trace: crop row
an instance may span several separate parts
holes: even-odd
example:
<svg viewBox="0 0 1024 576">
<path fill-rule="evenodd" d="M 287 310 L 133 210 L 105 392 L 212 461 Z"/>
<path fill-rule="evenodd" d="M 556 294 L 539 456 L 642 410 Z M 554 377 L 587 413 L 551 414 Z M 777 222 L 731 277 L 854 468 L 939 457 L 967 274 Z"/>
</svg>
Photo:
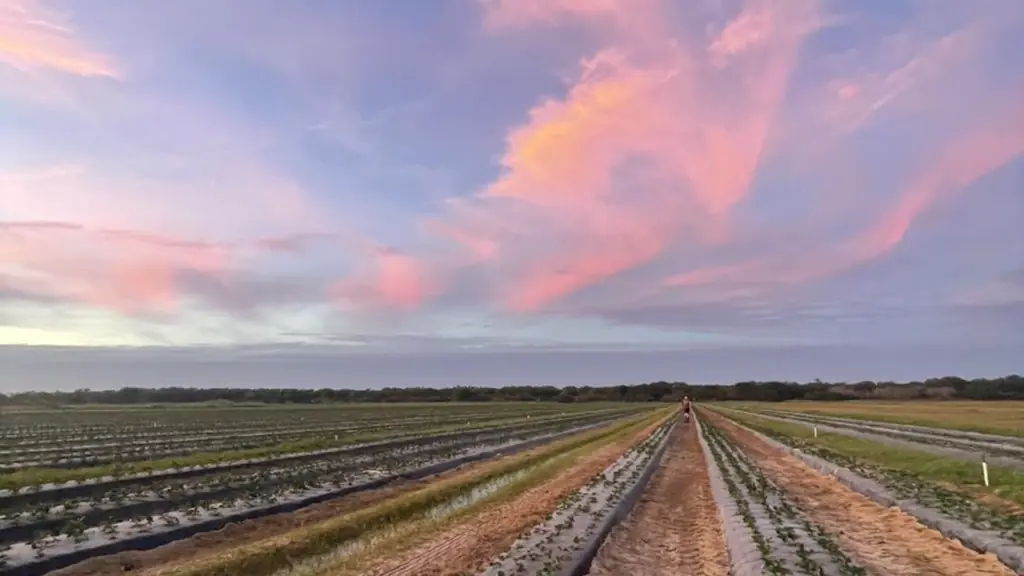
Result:
<svg viewBox="0 0 1024 576">
<path fill-rule="evenodd" d="M 224 452 L 249 450 L 290 443 L 308 443 L 320 448 L 349 443 L 352 436 L 383 435 L 395 436 L 423 431 L 427 429 L 457 426 L 463 428 L 492 426 L 498 423 L 512 423 L 516 421 L 537 420 L 565 417 L 557 414 L 544 415 L 534 418 L 530 415 L 507 418 L 496 418 L 494 414 L 484 414 L 473 417 L 450 417 L 442 419 L 414 419 L 391 422 L 375 422 L 357 426 L 334 426 L 318 428 L 305 428 L 276 433 L 251 433 L 235 436 L 194 435 L 155 442 L 142 440 L 132 442 L 58 448 L 36 449 L 33 455 L 16 451 L 0 452 L 0 473 L 30 467 L 73 468 L 169 458 L 201 452 Z M 596 414 L 623 410 L 619 408 L 599 410 L 585 413 Z"/>
<path fill-rule="evenodd" d="M 28 450 L 63 444 L 82 444 L 164 439 L 201 434 L 218 436 L 256 432 L 279 432 L 299 428 L 313 428 L 343 424 L 356 427 L 382 422 L 415 421 L 423 422 L 482 418 L 487 417 L 510 418 L 590 410 L 593 406 L 565 408 L 564 404 L 540 407 L 512 405 L 500 407 L 455 408 L 449 411 L 426 410 L 394 413 L 385 409 L 368 408 L 345 411 L 333 408 L 307 409 L 300 412 L 301 416 L 288 419 L 286 410 L 280 415 L 267 409 L 194 411 L 188 412 L 177 409 L 170 413 L 173 417 L 172 421 L 162 423 L 152 419 L 130 424 L 114 424 L 106 422 L 75 425 L 34 424 L 30 425 L 11 425 L 10 420 L 17 415 L 5 414 L 0 423 L 0 448 Z"/>
<path fill-rule="evenodd" d="M 161 540 L 161 535 L 190 532 L 190 527 L 222 523 L 298 503 L 323 500 L 363 486 L 380 484 L 387 479 L 416 470 L 436 469 L 454 460 L 479 457 L 545 442 L 601 424 L 599 422 L 569 427 L 548 425 L 512 436 L 506 433 L 475 437 L 470 440 L 417 447 L 416 451 L 397 449 L 362 455 L 332 468 L 322 468 L 311 474 L 305 474 L 286 482 L 273 482 L 261 485 L 257 479 L 244 491 L 226 491 L 217 498 L 199 497 L 187 494 L 178 499 L 150 500 L 148 513 L 139 512 L 139 506 L 125 503 L 119 508 L 109 508 L 104 512 L 123 515 L 126 511 L 135 511 L 130 518 L 116 520 L 117 516 L 107 516 L 101 525 L 89 526 L 86 521 L 95 519 L 86 515 L 74 518 L 49 534 L 38 533 L 26 541 L 9 543 L 3 557 L 4 564 L 13 567 L 25 567 L 50 562 L 59 557 L 81 555 L 85 551 L 94 550 L 98 553 L 116 543 L 140 540 Z"/>
<path fill-rule="evenodd" d="M 822 447 L 818 440 L 796 438 L 755 420 L 747 422 L 759 430 L 736 423 L 767 443 L 791 454 L 812 468 L 830 475 L 850 489 L 867 497 L 884 507 L 896 507 L 926 525 L 980 553 L 993 555 L 1004 565 L 1024 574 L 1024 551 L 1021 515 L 1017 511 L 989 505 L 985 502 L 970 499 L 966 495 L 929 482 L 907 471 L 871 465 L 838 451 Z"/>
<path fill-rule="evenodd" d="M 499 416 L 493 412 L 486 411 L 463 414 L 426 416 L 414 416 L 391 419 L 362 419 L 357 421 L 333 419 L 321 421 L 301 422 L 286 425 L 276 424 L 265 426 L 243 424 L 220 427 L 191 426 L 187 428 L 174 430 L 144 428 L 102 434 L 80 429 L 69 429 L 59 434 L 53 434 L 47 439 L 36 438 L 26 439 L 13 447 L 0 450 L 0 455 L 21 454 L 42 454 L 69 447 L 85 449 L 110 445 L 125 446 L 156 444 L 164 442 L 201 440 L 227 437 L 236 438 L 257 437 L 267 435 L 280 435 L 306 431 L 314 432 L 329 429 L 358 429 L 381 425 L 393 426 L 473 420 Z M 500 413 L 501 417 L 513 418 L 527 415 L 531 412 Z"/>
<path fill-rule="evenodd" d="M 110 466 L 91 467 L 70 469 L 32 468 L 0 476 L 0 500 L 16 496 L 22 500 L 39 501 L 37 494 L 57 490 L 68 492 L 89 492 L 83 485 L 148 482 L 153 478 L 203 475 L 212 471 L 243 467 L 262 466 L 266 464 L 316 459 L 333 454 L 356 453 L 412 438 L 438 437 L 488 429 L 514 430 L 518 427 L 579 418 L 600 418 L 635 413 L 644 407 L 572 413 L 567 415 L 533 419 L 523 419 L 499 426 L 492 425 L 502 423 L 484 421 L 438 429 L 411 430 L 392 434 L 374 434 L 350 437 L 343 441 L 321 440 L 292 444 L 283 444 L 250 451 L 204 452 L 181 457 L 114 464 Z"/>
<path fill-rule="evenodd" d="M 769 412 L 762 413 L 740 411 L 735 413 L 751 415 L 788 424 L 796 424 L 810 429 L 815 428 L 825 431 L 902 448 L 926 452 L 950 458 L 968 461 L 981 461 L 986 458 L 989 462 L 1012 468 L 1024 469 L 1024 448 L 1011 445 L 1001 445 L 971 440 L 956 440 L 951 437 L 928 436 L 923 434 L 893 430 L 863 424 L 837 425 L 809 419 L 775 415 Z"/>
<path fill-rule="evenodd" d="M 485 411 L 501 412 L 529 409 L 535 412 L 571 410 L 574 406 L 565 404 L 526 402 L 502 402 L 460 403 L 405 403 L 371 404 L 345 403 L 303 404 L 225 405 L 220 406 L 177 404 L 155 407 L 120 406 L 100 410 L 74 407 L 33 410 L 13 408 L 6 410 L 2 428 L 63 428 L 89 426 L 110 428 L 134 426 L 181 426 L 183 415 L 193 424 L 239 424 L 251 419 L 261 422 L 293 423 L 321 419 L 335 419 L 398 418 L 419 415 L 463 413 Z"/>
<path fill-rule="evenodd" d="M 782 444 L 846 469 L 858 476 L 875 482 L 891 494 L 894 501 L 912 501 L 958 521 L 976 530 L 993 534 L 1017 545 L 1024 546 L 1024 513 L 1004 506 L 995 506 L 934 482 L 928 481 L 911 471 L 877 465 L 828 448 L 818 443 L 764 428 L 757 431 Z"/>
<path fill-rule="evenodd" d="M 649 475 L 664 449 L 665 444 L 675 420 L 671 418 L 642 441 L 632 447 L 614 463 L 592 479 L 581 489 L 558 504 L 557 508 L 541 523 L 519 538 L 507 552 L 498 557 L 484 573 L 485 576 L 510 576 L 514 574 L 545 575 L 564 573 L 589 561 L 616 518 L 611 516 L 624 516 L 629 511 L 620 509 L 616 515 L 616 507 L 627 499 L 627 493 L 632 489 L 643 489 L 642 475 Z"/>
<path fill-rule="evenodd" d="M 400 435 L 382 440 L 327 449 L 288 453 L 269 457 L 224 461 L 208 464 L 126 474 L 113 474 L 57 484 L 29 485 L 15 490 L 0 490 L 0 511 L 14 507 L 84 497 L 114 489 L 123 489 L 134 486 L 154 486 L 157 482 L 219 476 L 228 473 L 250 472 L 275 466 L 296 466 L 304 462 L 313 462 L 333 458 L 348 458 L 394 448 L 409 447 L 491 435 L 512 435 L 546 426 L 569 427 L 607 420 L 624 415 L 624 412 L 583 413 L 553 418 L 520 421 L 512 424 L 487 427 L 482 426 L 442 433 Z"/>
<path fill-rule="evenodd" d="M 767 409 L 744 407 L 745 410 L 755 410 L 759 412 L 776 412 L 788 416 L 805 416 L 827 421 L 856 424 L 868 424 L 878 426 L 883 426 L 889 429 L 952 437 L 958 439 L 968 439 L 1005 444 L 1012 444 L 1024 446 L 1024 436 L 1003 434 L 998 432 L 988 432 L 950 427 L 940 427 L 933 425 L 910 424 L 883 420 L 884 416 L 877 416 L 870 414 L 848 414 L 836 415 L 814 411 L 799 411 L 784 407 L 779 409 Z"/>
<path fill-rule="evenodd" d="M 51 502 L 8 509 L 0 517 L 0 543 L 26 538 L 41 533 L 72 530 L 83 525 L 107 524 L 125 519 L 152 517 L 180 508 L 196 510 L 243 498 L 254 504 L 273 503 L 281 494 L 292 490 L 318 487 L 347 482 L 353 474 L 386 475 L 398 467 L 426 459 L 456 457 L 479 445 L 494 446 L 532 436 L 558 432 L 565 428 L 565 422 L 540 426 L 511 435 L 503 431 L 458 438 L 448 438 L 432 443 L 407 446 L 399 445 L 378 452 L 350 457 L 337 457 L 297 464 L 228 472 L 210 476 L 160 481 L 140 486 L 115 487 L 104 491 L 98 490 L 85 497 L 68 499 L 55 504 Z"/>
<path fill-rule="evenodd" d="M 701 431 L 726 489 L 756 548 L 765 573 L 774 575 L 795 574 L 818 575 L 824 574 L 863 575 L 867 572 L 843 552 L 833 536 L 811 521 L 794 503 L 783 488 L 770 481 L 757 466 L 729 437 L 713 426 L 700 421 Z"/>
<path fill-rule="evenodd" d="M 538 449 L 458 472 L 448 478 L 419 487 L 374 505 L 295 528 L 275 537 L 273 547 L 257 542 L 240 545 L 195 561 L 165 567 L 162 572 L 179 576 L 208 576 L 212 574 L 249 574 L 253 576 L 289 573 L 305 574 L 310 571 L 332 573 L 353 561 L 352 554 L 361 555 L 366 545 L 373 546 L 394 537 L 401 539 L 407 522 L 419 526 L 435 527 L 451 514 L 479 504 L 478 498 L 503 497 L 505 489 L 494 495 L 491 486 L 504 483 L 507 489 L 521 490 L 537 481 L 536 473 L 547 474 L 557 468 L 557 463 L 574 454 L 580 454 L 625 435 L 631 436 L 664 416 L 657 412 L 629 417 L 580 433 L 564 432 L 562 441 L 549 437 L 533 444 Z M 501 449 L 502 456 L 511 454 L 524 447 L 520 445 Z"/>
<path fill-rule="evenodd" d="M 942 446 L 954 447 L 968 450 L 979 451 L 1018 457 L 1024 457 L 1024 439 L 1009 437 L 999 437 L 992 435 L 985 435 L 987 439 L 981 440 L 973 435 L 967 436 L 963 432 L 933 430 L 925 431 L 907 429 L 901 426 L 878 422 L 861 421 L 808 415 L 784 411 L 764 411 L 763 414 L 788 420 L 828 426 L 838 428 L 868 432 L 921 443 Z"/>
</svg>

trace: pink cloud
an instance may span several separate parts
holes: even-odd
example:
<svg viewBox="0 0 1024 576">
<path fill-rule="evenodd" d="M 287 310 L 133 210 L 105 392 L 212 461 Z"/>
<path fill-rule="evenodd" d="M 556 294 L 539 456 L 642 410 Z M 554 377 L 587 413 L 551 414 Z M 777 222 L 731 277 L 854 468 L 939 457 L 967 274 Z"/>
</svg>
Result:
<svg viewBox="0 0 1024 576">
<path fill-rule="evenodd" d="M 338 282 L 332 287 L 332 293 L 335 298 L 345 304 L 354 305 L 358 308 L 371 307 L 382 307 L 403 310 L 412 310 L 418 308 L 438 291 L 419 261 L 412 257 L 386 248 L 377 247 L 372 250 L 368 271 Z"/>
<path fill-rule="evenodd" d="M 66 17 L 58 13 L 47 10 L 37 0 L 6 0 L 0 7 L 0 63 L 4 63 L 24 71 L 45 69 L 78 76 L 119 78 L 122 74 L 114 65 L 108 57 L 90 50 L 75 37 Z"/>
<path fill-rule="evenodd" d="M 661 2 L 625 2 L 491 3 L 491 20 L 519 26 L 562 19 L 603 20 L 607 47 L 581 62 L 580 75 L 562 99 L 548 98 L 531 109 L 527 121 L 508 132 L 501 176 L 470 200 L 451 203 L 448 220 L 434 227 L 458 231 L 458 239 L 495 268 L 500 299 L 509 310 L 532 312 L 572 293 L 653 260 L 677 242 L 720 241 L 727 232 L 730 211 L 747 195 L 803 36 L 810 30 L 815 3 L 802 1 L 783 4 L 752 2 L 709 45 L 667 30 Z"/>
<path fill-rule="evenodd" d="M 150 165 L 181 175 L 168 178 L 153 178 L 130 164 L 116 170 L 103 170 L 85 163 L 59 165 L 36 169 L 0 172 L 0 202 L 6 219 L 78 222 L 89 227 L 146 230 L 161 235 L 192 237 L 214 235 L 223 240 L 290 234 L 297 230 L 324 230 L 330 227 L 305 191 L 287 179 L 271 172 L 249 158 L 222 155 L 220 159 L 162 158 Z M 217 131 L 211 126 L 211 136 Z"/>
<path fill-rule="evenodd" d="M 0 272 L 9 286 L 23 292 L 66 300 L 78 301 L 128 314 L 143 312 L 170 312 L 181 302 L 180 280 L 183 274 L 192 273 L 222 279 L 227 271 L 231 256 L 229 248 L 219 244 L 188 241 L 134 231 L 93 229 L 75 224 L 56 222 L 0 222 Z"/>
<path fill-rule="evenodd" d="M 959 192 L 980 178 L 990 173 L 1024 153 L 1024 106 L 1009 114 L 1001 116 L 998 122 L 978 127 L 963 137 L 955 139 L 945 146 L 933 163 L 914 178 L 894 208 L 875 225 L 850 244 L 850 249 L 856 259 L 871 259 L 887 252 L 900 243 L 916 218 L 934 203 L 953 193 Z"/>
<path fill-rule="evenodd" d="M 893 207 L 881 216 L 876 222 L 848 240 L 803 257 L 786 259 L 767 257 L 724 266 L 701 268 L 671 276 L 661 283 L 667 287 L 688 287 L 704 285 L 747 283 L 772 284 L 796 284 L 822 279 L 884 256 L 901 243 L 917 218 L 935 204 L 965 189 L 975 182 L 1024 154 L 1024 108 L 1017 109 L 976 125 L 965 134 L 948 142 L 925 168 L 912 178 Z"/>
</svg>

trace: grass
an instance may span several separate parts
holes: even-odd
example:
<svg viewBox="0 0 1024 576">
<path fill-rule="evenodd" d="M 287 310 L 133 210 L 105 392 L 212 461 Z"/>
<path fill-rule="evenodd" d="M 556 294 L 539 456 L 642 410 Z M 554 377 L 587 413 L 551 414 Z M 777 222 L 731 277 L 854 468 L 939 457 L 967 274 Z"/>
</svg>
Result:
<svg viewBox="0 0 1024 576">
<path fill-rule="evenodd" d="M 988 494 L 1024 507 L 1024 475 L 1015 470 L 996 466 L 989 466 L 990 488 L 984 488 L 980 464 L 947 458 L 924 452 L 889 446 L 884 444 L 838 434 L 820 431 L 818 437 L 814 438 L 812 429 L 803 426 L 764 419 L 753 415 L 728 412 L 726 416 L 751 428 L 770 435 L 780 435 L 795 439 L 801 443 L 825 449 L 862 463 L 888 470 L 910 474 L 919 479 L 940 485 L 955 487 L 955 491 L 974 497 Z"/>
<path fill-rule="evenodd" d="M 528 480 L 536 482 L 540 474 L 554 473 L 555 468 L 547 468 L 545 463 L 570 454 L 582 454 L 630 433 L 634 433 L 667 417 L 667 411 L 661 410 L 654 413 L 631 417 L 611 427 L 582 433 L 525 453 L 509 457 L 429 485 L 421 489 L 370 507 L 281 535 L 177 566 L 168 567 L 155 572 L 163 576 L 225 576 L 241 574 L 257 576 L 289 568 L 295 560 L 329 553 L 341 545 L 365 534 L 387 529 L 405 521 L 418 518 L 427 511 L 494 480 L 531 467 L 538 467 L 523 478 L 496 492 L 494 498 L 504 497 Z"/>
<path fill-rule="evenodd" d="M 208 452 L 199 452 L 186 456 L 179 456 L 134 462 L 118 463 L 72 469 L 41 467 L 28 468 L 0 475 L 0 489 L 16 490 L 22 487 L 82 480 L 107 476 L 122 476 L 189 466 L 208 465 L 223 462 L 270 457 L 297 452 L 304 452 L 369 442 L 459 431 L 469 431 L 519 423 L 540 423 L 549 418 L 557 418 L 561 415 L 555 414 L 529 419 L 525 416 L 503 419 L 492 419 L 473 422 L 469 425 L 461 423 L 407 430 L 397 434 L 393 431 L 387 431 L 350 435 L 335 440 L 326 437 L 314 438 L 243 450 Z"/>
<path fill-rule="evenodd" d="M 912 401 L 894 401 L 870 400 L 835 402 L 793 401 L 777 403 L 726 403 L 737 408 L 757 411 L 762 410 L 780 410 L 862 420 L 907 424 L 1004 435 L 1024 436 L 1024 401 L 930 401 L 926 400 Z"/>
</svg>

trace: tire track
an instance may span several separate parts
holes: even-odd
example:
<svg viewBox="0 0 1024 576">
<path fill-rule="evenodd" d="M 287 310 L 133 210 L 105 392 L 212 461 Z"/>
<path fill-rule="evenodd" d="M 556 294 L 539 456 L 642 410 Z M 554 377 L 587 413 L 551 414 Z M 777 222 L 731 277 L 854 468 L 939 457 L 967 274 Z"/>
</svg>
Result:
<svg viewBox="0 0 1024 576">
<path fill-rule="evenodd" d="M 601 549 L 590 571 L 591 575 L 610 576 L 626 574 L 637 576 L 677 575 L 726 576 L 730 572 L 720 516 L 711 492 L 707 468 L 697 435 L 695 424 L 679 424 L 672 433 L 669 446 L 660 466 L 640 502 L 624 523 L 616 527 Z"/>
<path fill-rule="evenodd" d="M 895 508 L 882 508 L 869 499 L 848 489 L 829 477 L 819 474 L 799 460 L 764 442 L 749 432 L 738 427 L 720 415 L 705 411 L 705 417 L 730 436 L 770 479 L 785 490 L 813 522 L 835 535 L 843 550 L 874 574 L 897 576 L 960 576 L 968 574 L 975 576 L 1012 576 L 1013 572 L 990 554 L 979 554 L 922 525 L 914 518 Z"/>
</svg>

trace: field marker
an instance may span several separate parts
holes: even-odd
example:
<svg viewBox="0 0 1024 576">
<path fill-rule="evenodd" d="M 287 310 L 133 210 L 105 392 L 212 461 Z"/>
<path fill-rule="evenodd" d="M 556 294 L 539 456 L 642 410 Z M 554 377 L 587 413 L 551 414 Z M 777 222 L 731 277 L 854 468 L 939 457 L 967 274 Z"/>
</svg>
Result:
<svg viewBox="0 0 1024 576">
<path fill-rule="evenodd" d="M 816 439 L 818 436 L 818 429 L 815 425 L 813 428 L 813 434 Z"/>
<path fill-rule="evenodd" d="M 983 456 L 982 465 L 983 477 L 985 488 L 990 486 L 988 470 L 987 464 L 985 456 Z"/>
</svg>

